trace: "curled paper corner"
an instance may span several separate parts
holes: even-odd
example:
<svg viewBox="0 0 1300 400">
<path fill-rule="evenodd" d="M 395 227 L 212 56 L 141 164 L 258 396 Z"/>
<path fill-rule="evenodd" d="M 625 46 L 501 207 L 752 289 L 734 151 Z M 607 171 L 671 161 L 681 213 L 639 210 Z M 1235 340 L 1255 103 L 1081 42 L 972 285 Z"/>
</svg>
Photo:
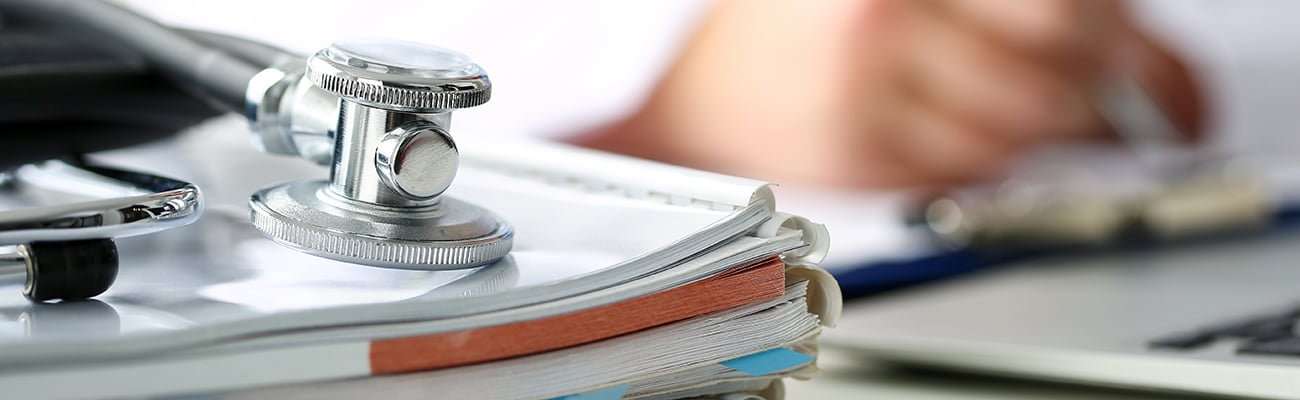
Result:
<svg viewBox="0 0 1300 400">
<path fill-rule="evenodd" d="M 764 201 L 769 213 L 777 214 L 776 207 L 775 194 L 772 188 L 778 185 L 771 183 L 764 183 L 754 189 L 750 199 L 750 205 L 760 201 Z"/>
<path fill-rule="evenodd" d="M 767 238 L 776 236 L 782 228 L 802 231 L 802 241 L 808 245 L 788 252 L 782 255 L 786 264 L 803 265 L 818 265 L 824 260 L 829 250 L 830 234 L 826 227 L 822 224 L 811 221 L 804 217 L 778 212 L 776 216 L 765 222 L 756 229 L 755 233 L 758 237 Z"/>
<path fill-rule="evenodd" d="M 786 269 L 787 282 L 805 278 L 809 283 L 807 298 L 809 311 L 818 315 L 822 325 L 828 327 L 834 327 L 837 323 L 843 308 L 842 292 L 836 279 L 826 270 L 814 265 L 793 265 Z"/>
</svg>

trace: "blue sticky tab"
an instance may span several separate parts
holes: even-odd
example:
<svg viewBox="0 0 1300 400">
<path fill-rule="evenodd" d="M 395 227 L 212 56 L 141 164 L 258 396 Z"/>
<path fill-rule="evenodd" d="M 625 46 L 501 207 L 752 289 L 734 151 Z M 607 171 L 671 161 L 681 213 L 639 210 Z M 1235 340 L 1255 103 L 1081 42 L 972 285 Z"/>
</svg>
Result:
<svg viewBox="0 0 1300 400">
<path fill-rule="evenodd" d="M 631 385 L 620 385 L 612 387 L 590 392 L 579 394 L 557 397 L 550 400 L 621 400 Z"/>
<path fill-rule="evenodd" d="M 760 376 L 787 369 L 814 361 L 814 357 L 784 348 L 778 348 L 722 362 L 721 364 L 730 368 L 743 372 L 752 376 Z"/>
</svg>

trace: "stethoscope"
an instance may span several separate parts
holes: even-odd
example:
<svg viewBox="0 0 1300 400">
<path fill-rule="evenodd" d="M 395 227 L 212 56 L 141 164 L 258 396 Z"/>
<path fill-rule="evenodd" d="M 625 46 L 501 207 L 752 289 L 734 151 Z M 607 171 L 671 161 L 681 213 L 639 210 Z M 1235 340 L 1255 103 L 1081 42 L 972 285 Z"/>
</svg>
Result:
<svg viewBox="0 0 1300 400">
<path fill-rule="evenodd" d="M 250 120 L 256 143 L 267 153 L 297 156 L 332 168 L 328 179 L 291 182 L 259 190 L 249 200 L 251 225 L 273 241 L 317 256 L 386 268 L 437 270 L 483 266 L 505 257 L 512 245 L 513 231 L 506 221 L 486 209 L 442 194 L 455 178 L 459 154 L 449 129 L 452 110 L 483 104 L 490 99 L 491 84 L 484 70 L 459 53 L 410 41 L 342 40 L 306 59 L 267 45 L 217 34 L 171 29 L 122 8 L 97 0 L 0 0 L 0 16 L 15 27 L 35 26 L 52 33 L 48 38 L 71 37 L 108 48 L 108 61 L 127 65 L 127 73 L 90 64 L 81 80 L 108 77 L 109 87 L 123 79 L 140 79 L 142 84 L 121 88 L 166 101 L 196 119 L 215 114 L 220 109 L 241 112 Z M 82 299 L 105 292 L 116 276 L 117 254 L 112 239 L 175 228 L 195 221 L 202 212 L 202 197 L 195 185 L 142 173 L 53 163 L 19 168 L 14 179 L 31 184 L 77 176 L 107 182 L 132 191 L 130 195 L 65 205 L 22 209 L 0 213 L 0 245 L 12 244 L 12 250 L 0 256 L 0 276 L 26 276 L 23 294 L 33 301 Z M 189 98 L 186 92 L 148 80 L 155 73 L 219 106 L 215 108 Z M 71 88 L 66 100 L 73 103 L 93 94 Z M 97 146 L 116 147 L 144 139 L 126 139 Z M 56 69 L 42 73 L 56 77 L 70 71 Z M 68 107 L 56 98 L 46 108 Z M 37 125 L 35 136 L 54 124 Z M 51 96 L 44 90 L 33 101 Z M 58 45 L 46 49 L 60 55 Z M 27 126 L 22 121 L 4 126 Z M 123 108 L 123 114 L 142 111 Z"/>
</svg>

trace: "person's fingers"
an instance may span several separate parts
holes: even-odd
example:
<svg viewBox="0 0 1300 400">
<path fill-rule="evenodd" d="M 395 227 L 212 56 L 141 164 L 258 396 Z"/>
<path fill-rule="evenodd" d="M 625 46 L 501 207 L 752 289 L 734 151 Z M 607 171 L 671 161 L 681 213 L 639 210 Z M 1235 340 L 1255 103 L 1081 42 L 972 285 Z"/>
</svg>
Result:
<svg viewBox="0 0 1300 400">
<path fill-rule="evenodd" d="M 939 185 L 963 183 L 988 178 L 1000 172 L 1025 145 L 1019 142 L 1001 139 L 937 109 L 917 99 L 897 108 L 889 122 L 889 147 L 893 160 L 914 175 L 913 181 Z"/>
<path fill-rule="evenodd" d="M 1109 33 L 1120 9 L 1113 0 L 1036 0 L 1032 1 L 1014 0 L 930 0 L 930 12 L 941 14 L 951 19 L 953 23 L 964 25 L 974 33 L 978 33 L 1010 47 L 1037 57 L 1059 58 L 1053 61 L 1077 63 L 1090 59 L 1096 62 L 1099 39 Z"/>
<path fill-rule="evenodd" d="M 1187 135 L 1186 139 L 1193 141 L 1205 132 L 1205 120 L 1203 99 L 1190 68 L 1169 50 L 1149 36 L 1140 32 L 1133 31 L 1118 56 L 1126 73 L 1135 78 L 1138 82 L 1151 96 L 1156 103 L 1181 133 Z"/>
<path fill-rule="evenodd" d="M 970 126 L 974 130 L 1004 137 L 1008 140 L 1032 142 L 1051 137 L 1077 135 L 1091 126 L 1086 95 L 1087 83 L 1071 81 L 1048 66 L 1038 64 L 967 32 L 931 14 L 921 13 L 913 16 L 908 26 L 909 51 L 903 55 L 906 67 L 903 78 L 921 101 L 931 103 L 939 112 L 953 115 L 954 119 Z"/>
<path fill-rule="evenodd" d="M 1125 74 L 1135 77 L 1149 91 L 1179 129 L 1194 138 L 1204 127 L 1203 102 L 1187 65 L 1160 44 L 1137 28 L 1124 4 L 1116 0 L 1075 1 L 1071 0 L 1048 0 L 1027 2 L 1008 0 L 932 0 L 924 10 L 950 19 L 954 24 L 964 25 L 972 35 L 980 35 L 1023 57 L 1055 71 L 1059 76 L 1081 88 L 1080 93 L 1087 93 L 1087 87 L 1102 84 L 1109 74 Z M 1093 117 L 1083 118 L 1093 133 L 1109 128 L 1092 111 Z"/>
</svg>

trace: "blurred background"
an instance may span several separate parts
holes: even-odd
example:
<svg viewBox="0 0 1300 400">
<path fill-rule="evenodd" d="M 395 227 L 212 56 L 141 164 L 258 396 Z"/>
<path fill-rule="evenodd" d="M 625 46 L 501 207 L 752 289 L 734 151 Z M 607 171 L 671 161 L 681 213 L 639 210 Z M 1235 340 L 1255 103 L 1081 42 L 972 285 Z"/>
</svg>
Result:
<svg viewBox="0 0 1300 400">
<path fill-rule="evenodd" d="M 1050 1 L 954 0 L 676 1 L 617 3 L 594 1 L 323 1 L 308 7 L 284 2 L 122 0 L 122 4 L 166 24 L 253 38 L 306 56 L 340 38 L 385 38 L 429 43 L 461 51 L 486 69 L 494 83 L 492 102 L 456 113 L 457 134 L 551 139 L 633 156 L 774 182 L 783 208 L 827 224 L 836 240 L 825 266 L 837 274 L 848 296 L 865 295 L 1046 254 L 1161 245 L 1196 238 L 1272 229 L 1292 222 L 1300 183 L 1300 165 L 1291 154 L 1300 147 L 1300 121 L 1292 110 L 1300 103 L 1300 55 L 1286 40 L 1294 29 L 1287 21 L 1300 7 L 1285 1 Z M 245 138 L 213 132 L 240 130 L 238 118 L 231 115 L 189 137 L 185 158 L 243 154 Z M 229 174 L 193 178 L 209 187 L 237 187 L 247 174 L 232 166 Z M 242 206 L 245 193 L 209 193 L 216 202 Z M 294 160 L 284 160 L 279 172 L 315 168 Z M 209 150 L 219 142 L 233 153 Z M 141 158 L 127 151 L 117 159 Z"/>
<path fill-rule="evenodd" d="M 929 203 L 961 187 L 973 202 L 998 203 L 993 197 L 1013 198 L 1014 209 L 1051 208 L 1080 192 L 1102 192 L 1098 198 L 1146 196 L 1172 175 L 1223 175 L 1265 183 L 1269 204 L 1280 202 L 1294 176 L 1290 153 L 1300 146 L 1293 106 L 1300 103 L 1300 82 L 1291 76 L 1300 66 L 1300 54 L 1290 48 L 1288 19 L 1298 7 L 1286 1 L 1219 2 L 1203 1 L 1051 1 L 1028 4 L 995 0 L 897 1 L 667 1 L 648 3 L 485 1 L 321 1 L 310 6 L 260 1 L 183 2 L 128 0 L 123 3 L 166 23 L 256 38 L 306 55 L 347 37 L 394 38 L 435 44 L 464 52 L 487 69 L 495 84 L 492 103 L 456 114 L 457 130 L 473 134 L 548 138 L 641 157 L 770 181 L 781 185 L 783 207 L 827 222 L 838 239 L 830 266 L 855 267 L 872 260 L 907 258 L 932 249 L 932 228 L 925 215 Z M 1130 82 L 1170 130 L 1135 136 L 1121 131 L 1104 106 L 1118 101 L 1106 90 L 1116 82 Z M 964 240 L 983 227 L 963 227 L 942 241 Z"/>
<path fill-rule="evenodd" d="M 917 69 L 929 64 L 929 59 L 908 59 L 880 42 L 906 44 L 917 53 L 960 53 L 943 47 L 921 45 L 926 41 L 945 41 L 942 35 L 925 33 L 941 25 L 980 24 L 960 21 L 980 17 L 950 16 L 916 17 L 912 14 L 941 12 L 903 8 L 936 8 L 959 14 L 951 4 L 972 3 L 973 14 L 990 13 L 988 25 L 1031 26 L 988 35 L 986 26 L 952 27 L 960 36 L 984 35 L 991 48 L 1018 46 L 1017 40 L 1062 46 L 1055 53 L 1101 53 L 1080 43 L 1118 28 L 1087 28 L 1101 33 L 1078 33 L 1078 40 L 1061 33 L 1082 30 L 1091 8 L 1105 8 L 1116 2 L 1051 1 L 1042 6 L 1004 5 L 996 1 L 922 1 L 915 5 L 890 7 L 891 1 L 736 2 L 675 1 L 623 4 L 569 0 L 538 4 L 522 1 L 455 2 L 451 1 L 321 1 L 312 6 L 241 0 L 179 3 L 157 0 L 124 0 L 128 6 L 167 23 L 251 37 L 306 54 L 344 37 L 383 37 L 425 42 L 463 51 L 486 67 L 501 87 L 490 105 L 464 113 L 457 124 L 495 135 L 572 137 L 624 119 L 641 107 L 675 61 L 685 57 L 688 46 L 735 29 L 717 46 L 697 51 L 738 58 L 748 63 L 691 82 L 702 92 L 738 91 L 750 96 L 785 95 L 787 111 L 815 99 L 790 94 L 815 94 L 810 86 L 834 86 L 846 91 L 874 92 L 885 84 L 850 88 L 872 69 L 834 74 L 824 64 L 851 63 L 854 51 Z M 1274 153 L 1300 145 L 1300 139 L 1284 133 L 1295 130 L 1300 122 L 1288 117 L 1297 92 L 1288 74 L 1300 63 L 1300 57 L 1286 42 L 1290 2 L 1264 0 L 1230 4 L 1208 1 L 1147 1 L 1119 2 L 1128 23 L 1185 65 L 1202 99 L 1206 144 L 1237 152 Z M 969 54 L 938 54 L 934 60 L 991 80 Z M 825 124 L 805 120 L 802 130 L 784 133 L 790 142 L 816 135 L 811 129 Z M 1013 56 L 1036 64 L 1046 53 L 1029 53 Z M 748 86 L 723 86 L 742 78 L 756 83 Z M 1089 75 L 1108 62 L 1092 59 Z M 1006 9 L 1044 8 L 1020 13 L 1002 13 Z M 859 115 L 871 114 L 867 107 L 856 107 Z M 778 119 L 777 108 L 763 118 Z M 991 86 L 1008 87 L 995 79 Z"/>
</svg>

